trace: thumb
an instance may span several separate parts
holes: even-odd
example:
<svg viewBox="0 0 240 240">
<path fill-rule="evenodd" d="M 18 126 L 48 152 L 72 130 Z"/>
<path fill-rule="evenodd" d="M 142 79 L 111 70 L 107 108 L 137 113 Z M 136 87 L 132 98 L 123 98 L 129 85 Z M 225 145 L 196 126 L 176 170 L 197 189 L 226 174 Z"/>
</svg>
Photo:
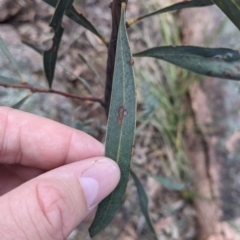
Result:
<svg viewBox="0 0 240 240">
<path fill-rule="evenodd" d="M 92 209 L 116 187 L 120 178 L 120 172 L 117 164 L 113 161 L 107 158 L 102 157 L 84 160 L 60 167 L 44 174 L 22 185 L 10 192 L 0 197 L 0 239 L 33 239 L 37 240 L 44 239 L 48 240 L 57 239 L 65 239 L 71 232 L 89 213 Z"/>
</svg>

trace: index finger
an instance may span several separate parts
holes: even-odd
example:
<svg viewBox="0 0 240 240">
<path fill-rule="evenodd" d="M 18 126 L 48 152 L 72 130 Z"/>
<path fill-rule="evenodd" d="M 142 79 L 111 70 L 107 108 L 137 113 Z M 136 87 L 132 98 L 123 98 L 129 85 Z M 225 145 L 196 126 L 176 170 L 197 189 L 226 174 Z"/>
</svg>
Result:
<svg viewBox="0 0 240 240">
<path fill-rule="evenodd" d="M 0 163 L 9 164 L 20 164 L 33 167 L 41 168 L 46 170 L 58 167 L 62 165 L 81 160 L 93 157 L 104 155 L 104 148 L 102 144 L 88 134 L 48 119 L 31 114 L 5 107 L 0 107 Z"/>
</svg>

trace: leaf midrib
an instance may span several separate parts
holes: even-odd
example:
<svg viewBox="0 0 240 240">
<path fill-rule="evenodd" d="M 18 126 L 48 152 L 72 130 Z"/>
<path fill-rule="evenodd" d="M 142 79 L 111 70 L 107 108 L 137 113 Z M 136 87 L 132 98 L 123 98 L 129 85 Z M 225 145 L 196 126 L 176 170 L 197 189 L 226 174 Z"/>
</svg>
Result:
<svg viewBox="0 0 240 240">
<path fill-rule="evenodd" d="M 116 161 L 117 163 L 119 162 L 121 147 L 122 137 L 123 127 L 122 127 L 124 119 L 123 119 L 120 132 L 119 143 L 118 148 Z M 122 73 L 123 71 L 122 78 L 122 83 L 123 89 L 125 89 L 124 86 L 125 88 L 124 75 L 125 75 L 124 60 L 123 54 L 121 54 L 122 58 L 121 61 L 122 59 Z M 120 37 L 121 41 L 120 40 L 121 48 L 121 53 L 123 53 L 123 49 L 122 32 L 122 27 L 119 32 Z M 125 110 L 125 91 L 123 91 L 123 107 Z M 124 16 L 123 18 L 125 19 Z M 125 14 L 124 12 L 123 14 Z M 120 105 L 119 107 L 121 107 Z"/>
<path fill-rule="evenodd" d="M 173 54 L 169 53 L 163 54 L 158 54 L 162 56 L 160 56 L 156 55 L 157 54 L 149 55 L 151 54 L 146 55 L 142 54 L 138 53 L 140 54 L 133 54 L 134 57 L 153 57 L 157 58 L 163 56 L 164 58 L 164 56 L 168 56 L 172 57 L 170 56 L 185 57 L 189 57 L 197 59 L 203 59 L 201 58 L 206 59 L 212 60 L 214 61 L 213 57 L 206 57 L 199 55 L 183 54 Z M 226 63 L 227 62 L 229 61 L 221 60 L 217 60 L 215 61 L 221 62 L 221 61 Z M 237 62 L 238 60 L 234 61 L 231 62 Z"/>
<path fill-rule="evenodd" d="M 239 10 L 240 10 L 240 6 L 233 0 L 229 0 L 231 1 L 232 1 L 232 2 L 238 9 Z"/>
<path fill-rule="evenodd" d="M 122 124 L 121 127 L 119 141 L 118 147 L 117 154 L 116 162 L 118 163 L 119 162 L 119 158 L 120 154 L 119 154 L 121 150 L 122 133 Z M 111 193 L 110 196 L 110 200 L 108 204 L 107 208 L 104 215 L 102 219 L 102 221 L 104 220 L 109 209 L 110 208 L 113 196 L 113 193 Z M 121 41 L 120 40 L 121 47 L 122 52 L 121 50 L 122 53 L 123 51 L 122 36 L 122 30 L 120 27 L 119 32 L 119 37 Z M 123 72 L 124 74 L 124 59 L 123 54 L 121 54 L 122 58 L 120 59 L 122 60 Z M 125 93 L 123 90 L 123 105 L 125 102 Z M 124 88 L 124 75 L 123 73 L 122 80 L 123 86 Z M 96 229 L 100 226 L 100 222 L 99 225 L 94 229 Z M 123 17 L 125 21 L 125 14 L 124 12 L 124 17 Z M 123 11 L 125 11 L 124 8 Z"/>
</svg>

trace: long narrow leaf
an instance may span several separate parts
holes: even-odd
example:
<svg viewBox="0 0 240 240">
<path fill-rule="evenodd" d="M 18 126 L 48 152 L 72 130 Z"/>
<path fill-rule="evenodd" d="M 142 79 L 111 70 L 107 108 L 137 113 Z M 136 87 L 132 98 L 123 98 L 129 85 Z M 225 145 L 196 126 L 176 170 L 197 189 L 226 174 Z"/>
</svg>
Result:
<svg viewBox="0 0 240 240">
<path fill-rule="evenodd" d="M 15 109 L 19 109 L 26 101 L 32 94 L 32 93 L 28 95 L 23 98 L 19 101 L 13 105 L 11 107 Z"/>
<path fill-rule="evenodd" d="M 215 4 L 210 0 L 191 0 L 193 1 L 189 1 L 177 3 L 167 7 L 153 12 L 139 17 L 137 18 L 132 19 L 128 21 L 127 22 L 127 26 L 129 26 L 143 19 L 153 16 L 165 13 L 172 11 L 188 8 L 201 7 L 209 6 Z"/>
<path fill-rule="evenodd" d="M 54 14 L 50 23 L 49 26 L 53 28 L 55 32 L 51 49 L 43 53 L 44 68 L 46 77 L 48 81 L 49 87 L 50 88 L 51 88 L 54 76 L 55 68 L 57 59 L 57 55 L 62 36 L 64 29 L 61 25 L 62 23 L 62 19 L 66 11 L 72 6 L 73 2 L 73 0 L 59 0 L 55 10 Z"/>
<path fill-rule="evenodd" d="M 64 31 L 63 27 L 60 26 L 57 31 L 56 31 L 53 39 L 53 43 L 51 49 L 43 53 L 43 58 L 45 73 L 47 80 L 48 80 L 49 88 L 51 88 L 54 76 L 55 68 L 57 59 L 57 55 L 63 32 Z"/>
<path fill-rule="evenodd" d="M 240 0 L 212 0 L 227 16 L 237 27 L 240 31 L 240 22 L 239 18 L 240 14 Z"/>
<path fill-rule="evenodd" d="M 92 23 L 87 20 L 83 15 L 83 14 L 78 12 L 72 5 L 71 8 L 68 9 L 65 14 L 72 20 L 78 24 L 82 26 L 94 34 L 98 37 L 99 37 L 102 42 L 106 45 L 107 45 L 107 41 L 106 40 L 96 29 L 92 24 Z M 42 0 L 51 6 L 54 7 L 57 5 L 58 1 L 59 0 Z"/>
<path fill-rule="evenodd" d="M 43 51 L 32 43 L 24 40 L 23 39 L 22 43 L 31 48 L 35 51 L 41 55 L 43 55 Z"/>
<path fill-rule="evenodd" d="M 20 71 L 14 58 L 8 49 L 8 48 L 4 41 L 1 37 L 0 35 L 0 48 L 2 51 L 7 57 L 13 66 L 17 73 L 21 82 L 24 83 L 25 81 L 22 76 Z"/>
<path fill-rule="evenodd" d="M 121 172 L 121 178 L 119 184 L 113 192 L 100 203 L 94 220 L 89 230 L 90 236 L 94 236 L 109 224 L 117 212 L 123 200 L 128 181 L 131 162 L 132 148 L 134 140 L 136 120 L 136 100 L 135 89 L 134 74 L 131 62 L 132 57 L 129 45 L 125 22 L 125 12 L 126 4 L 122 2 L 122 8 L 117 43 L 116 55 L 113 80 L 113 85 L 108 122 L 105 151 L 105 155 L 110 158 L 115 160 L 119 165 Z"/>
<path fill-rule="evenodd" d="M 231 49 L 221 48 L 205 48 L 189 46 L 180 46 L 176 47 L 166 46 L 164 47 L 157 47 L 145 50 L 145 51 L 134 54 L 133 56 L 138 57 L 150 57 L 160 59 L 172 63 L 176 65 L 194 72 L 200 74 L 212 77 L 224 78 L 229 79 L 236 80 L 240 80 L 240 52 Z"/>
<path fill-rule="evenodd" d="M 49 25 L 50 26 L 56 31 L 58 30 L 62 23 L 62 19 L 65 13 L 72 5 L 74 0 L 59 0 L 57 6 L 56 4 L 56 9 Z"/>
<path fill-rule="evenodd" d="M 139 202 L 140 204 L 141 210 L 151 231 L 153 235 L 153 239 L 155 239 L 157 240 L 158 238 L 150 217 L 149 215 L 148 208 L 148 198 L 146 193 L 140 181 L 136 175 L 132 170 L 131 173 L 131 174 L 134 180 L 136 188 L 137 188 Z"/>
</svg>

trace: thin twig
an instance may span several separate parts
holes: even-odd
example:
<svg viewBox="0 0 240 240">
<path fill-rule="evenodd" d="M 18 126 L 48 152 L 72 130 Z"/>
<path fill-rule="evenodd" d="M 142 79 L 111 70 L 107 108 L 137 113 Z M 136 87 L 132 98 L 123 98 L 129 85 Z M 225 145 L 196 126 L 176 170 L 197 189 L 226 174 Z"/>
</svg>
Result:
<svg viewBox="0 0 240 240">
<path fill-rule="evenodd" d="M 37 88 L 26 83 L 22 84 L 10 84 L 0 83 L 0 86 L 7 88 L 14 88 L 23 89 L 27 89 L 31 90 L 32 93 L 37 93 L 35 92 L 42 93 L 49 93 L 61 95 L 63 96 L 72 98 L 80 100 L 85 101 L 99 102 L 102 106 L 103 104 L 103 103 L 102 99 L 93 97 L 81 97 L 77 95 L 70 93 L 60 91 L 52 89 Z"/>
</svg>

